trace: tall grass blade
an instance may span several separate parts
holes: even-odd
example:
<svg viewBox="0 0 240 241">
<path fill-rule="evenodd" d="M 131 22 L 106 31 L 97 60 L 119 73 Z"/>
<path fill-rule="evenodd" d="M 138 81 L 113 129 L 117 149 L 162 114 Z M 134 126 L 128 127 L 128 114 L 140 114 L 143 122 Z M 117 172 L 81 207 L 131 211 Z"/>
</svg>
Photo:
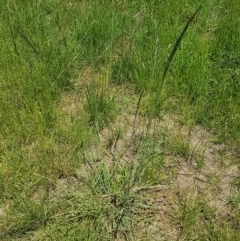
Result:
<svg viewBox="0 0 240 241">
<path fill-rule="evenodd" d="M 19 35 L 31 48 L 35 54 L 39 57 L 40 57 L 40 53 L 39 52 L 31 40 L 24 34 L 22 30 L 21 30 L 17 27 L 14 25 L 15 30 L 16 30 Z"/>
<path fill-rule="evenodd" d="M 164 82 L 171 63 L 176 52 L 180 45 L 182 40 L 190 25 L 193 21 L 199 12 L 201 8 L 201 5 L 194 13 L 190 18 L 183 29 L 180 35 L 175 43 L 171 52 L 170 53 L 166 63 L 160 84 L 158 95 L 158 98 L 161 93 Z M 140 108 L 140 104 L 144 91 L 144 89 L 140 94 L 138 101 L 138 102 L 135 114 L 135 119 L 138 112 L 139 106 Z"/>
<path fill-rule="evenodd" d="M 172 51 L 171 51 L 166 63 L 163 74 L 161 84 L 160 82 L 160 87 L 159 91 L 161 92 L 165 79 L 171 63 L 176 52 L 180 45 L 182 40 L 188 29 L 190 25 L 193 21 L 199 12 L 201 8 L 201 6 L 200 6 L 191 17 L 186 24 L 179 37 L 175 43 L 173 47 Z"/>
</svg>

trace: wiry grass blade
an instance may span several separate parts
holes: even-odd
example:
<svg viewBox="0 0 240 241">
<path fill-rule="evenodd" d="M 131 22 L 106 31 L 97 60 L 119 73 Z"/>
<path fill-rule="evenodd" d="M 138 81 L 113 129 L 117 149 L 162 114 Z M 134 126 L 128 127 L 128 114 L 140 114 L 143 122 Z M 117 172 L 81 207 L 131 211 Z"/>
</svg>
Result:
<svg viewBox="0 0 240 241">
<path fill-rule="evenodd" d="M 170 53 L 165 66 L 162 78 L 159 89 L 161 93 L 161 91 L 167 74 L 171 63 L 176 52 L 180 45 L 182 40 L 188 29 L 190 25 L 196 17 L 200 10 L 201 10 L 201 5 L 190 18 L 183 29 L 179 37 L 175 43 L 171 52 Z"/>
</svg>

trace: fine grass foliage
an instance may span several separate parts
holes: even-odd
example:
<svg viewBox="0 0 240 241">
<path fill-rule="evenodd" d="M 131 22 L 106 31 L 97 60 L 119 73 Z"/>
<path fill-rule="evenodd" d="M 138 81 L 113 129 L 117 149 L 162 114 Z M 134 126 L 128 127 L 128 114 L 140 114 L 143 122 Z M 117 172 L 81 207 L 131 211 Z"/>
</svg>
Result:
<svg viewBox="0 0 240 241">
<path fill-rule="evenodd" d="M 202 176 L 207 167 L 216 168 L 217 164 L 228 163 L 230 158 L 239 160 L 240 126 L 240 48 L 240 0 L 205 1 L 185 0 L 173 1 L 141 0 L 65 1 L 61 0 L 35 1 L 0 0 L 0 127 L 0 240 L 203 240 L 240 240 L 239 221 L 239 201 L 238 184 L 231 188 L 229 178 L 239 184 L 233 173 L 223 177 L 213 170 L 203 181 L 219 192 L 215 187 L 224 181 L 228 191 L 225 206 L 229 215 L 223 215 L 226 210 L 214 204 L 210 207 L 202 192 L 191 198 L 179 195 L 187 190 L 180 186 L 177 195 L 174 188 L 178 183 L 179 160 L 191 160 L 185 166 L 197 164 Z M 178 132 L 176 125 L 170 123 L 179 121 L 187 129 L 198 125 L 208 133 L 209 138 L 200 158 L 193 152 L 190 140 L 186 134 Z M 166 203 L 161 198 L 162 192 L 166 192 L 166 199 L 173 197 L 179 201 Z M 220 143 L 225 151 L 217 156 L 214 150 L 220 149 Z M 228 168 L 237 169 L 240 162 L 236 161 Z M 151 205 L 157 206 L 157 211 L 146 212 Z M 161 230 L 167 235 L 155 236 L 155 230 Z M 163 208 L 168 215 L 159 216 Z M 144 218 L 153 220 L 143 224 Z M 169 226 L 174 227 L 169 236 Z M 98 151 L 98 159 L 93 155 Z M 146 202 L 145 196 L 150 197 Z"/>
<path fill-rule="evenodd" d="M 89 114 L 89 121 L 90 125 L 93 125 L 96 129 L 97 130 L 101 129 L 108 123 L 113 119 L 114 113 L 116 107 L 115 106 L 114 95 L 107 93 L 107 91 L 100 87 L 100 91 L 99 88 L 96 83 L 93 82 L 93 83 L 88 86 L 87 89 L 86 94 L 87 102 L 85 108 L 86 110 Z"/>
</svg>

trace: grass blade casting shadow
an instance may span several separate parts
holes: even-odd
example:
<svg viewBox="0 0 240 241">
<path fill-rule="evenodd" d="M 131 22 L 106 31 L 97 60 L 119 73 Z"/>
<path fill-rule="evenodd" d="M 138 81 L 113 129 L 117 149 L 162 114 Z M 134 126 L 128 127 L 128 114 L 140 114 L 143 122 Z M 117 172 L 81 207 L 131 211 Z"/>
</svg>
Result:
<svg viewBox="0 0 240 241">
<path fill-rule="evenodd" d="M 199 12 L 201 8 L 201 5 L 194 13 L 190 18 L 183 29 L 180 35 L 175 43 L 171 52 L 170 53 L 166 63 L 160 84 L 159 88 L 158 89 L 157 98 L 159 99 L 165 80 L 167 74 L 171 63 L 176 52 L 180 45 L 182 40 L 188 29 L 190 25 L 196 17 Z M 137 104 L 137 105 L 135 113 L 135 120 L 138 113 L 141 101 L 143 96 L 144 90 L 140 93 L 140 95 Z"/>
<path fill-rule="evenodd" d="M 161 92 L 165 79 L 171 63 L 176 52 L 180 45 L 182 40 L 190 25 L 193 20 L 194 20 L 201 8 L 201 6 L 200 6 L 191 17 L 186 24 L 179 37 L 175 43 L 173 48 L 167 60 L 166 66 L 165 66 L 159 91 Z"/>
<path fill-rule="evenodd" d="M 36 47 L 35 47 L 33 43 L 19 28 L 14 25 L 14 27 L 16 31 L 19 35 L 28 45 L 29 46 L 30 46 L 34 53 L 39 57 L 40 57 L 40 54 Z"/>
</svg>

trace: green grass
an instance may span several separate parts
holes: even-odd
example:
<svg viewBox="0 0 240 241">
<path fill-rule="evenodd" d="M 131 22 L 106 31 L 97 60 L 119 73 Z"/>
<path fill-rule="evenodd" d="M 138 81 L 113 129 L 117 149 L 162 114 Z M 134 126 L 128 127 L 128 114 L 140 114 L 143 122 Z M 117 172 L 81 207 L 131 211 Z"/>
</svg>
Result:
<svg viewBox="0 0 240 241">
<path fill-rule="evenodd" d="M 0 1 L 0 120 L 0 240 L 217 240 L 239 240 L 239 175 L 236 171 L 239 165 L 240 123 L 240 32 L 240 0 L 205 1 L 185 0 L 174 1 L 142 0 L 66 1 L 62 0 L 40 1 Z M 192 16 L 200 6 L 199 12 Z M 224 206 L 217 201 L 223 200 Z M 169 234 L 170 226 L 174 228 Z M 199 179 L 204 187 L 199 184 Z"/>
</svg>

